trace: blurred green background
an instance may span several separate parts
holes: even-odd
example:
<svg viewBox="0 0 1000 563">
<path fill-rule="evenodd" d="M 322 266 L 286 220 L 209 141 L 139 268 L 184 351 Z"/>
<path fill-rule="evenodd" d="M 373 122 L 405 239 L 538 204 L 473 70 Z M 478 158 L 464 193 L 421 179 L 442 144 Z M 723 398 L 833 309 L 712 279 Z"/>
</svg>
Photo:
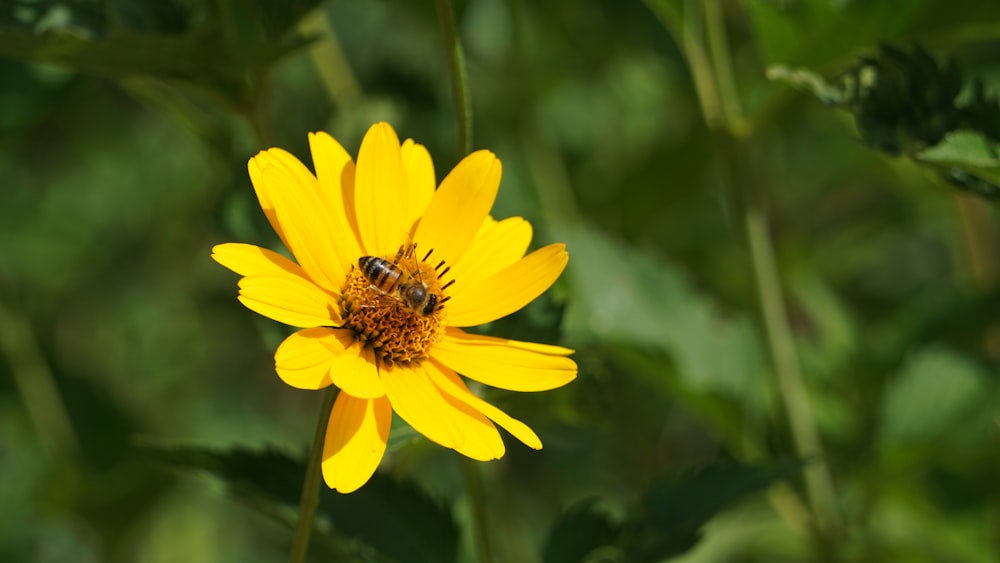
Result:
<svg viewBox="0 0 1000 563">
<path fill-rule="evenodd" d="M 487 398 L 536 429 L 546 448 L 536 453 L 509 439 L 506 458 L 479 467 L 494 561 L 790 561 L 990 562 L 1000 560 L 999 218 L 992 194 L 999 172 L 1000 4 L 970 0 L 715 0 L 583 1 L 468 0 L 453 6 L 465 51 L 474 120 L 473 147 L 493 149 L 504 162 L 504 175 L 494 217 L 524 216 L 535 225 L 535 245 L 566 241 L 571 264 L 555 287 L 525 310 L 482 329 L 490 334 L 574 346 L 580 377 L 565 388 L 536 395 L 484 390 Z M 429 148 L 440 180 L 457 161 L 457 127 L 446 51 L 435 3 L 394 1 L 160 0 L 5 0 L 0 9 L 0 561 L 270 562 L 286 560 L 305 457 L 321 396 L 287 387 L 273 374 L 273 350 L 289 330 L 238 305 L 235 276 L 209 260 L 212 245 L 233 240 L 278 247 L 249 186 L 245 161 L 263 147 L 282 146 L 309 163 L 306 132 L 326 129 L 353 154 L 367 126 L 382 119 Z M 377 479 L 349 497 L 324 490 L 312 555 L 314 561 L 476 561 L 469 488 L 457 456 L 398 425 Z"/>
</svg>

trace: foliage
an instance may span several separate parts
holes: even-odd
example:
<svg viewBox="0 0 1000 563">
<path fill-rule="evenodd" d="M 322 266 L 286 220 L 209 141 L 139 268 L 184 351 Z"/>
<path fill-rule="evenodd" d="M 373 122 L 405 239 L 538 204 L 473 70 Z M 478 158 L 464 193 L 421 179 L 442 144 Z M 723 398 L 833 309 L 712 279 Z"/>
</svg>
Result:
<svg viewBox="0 0 1000 563">
<path fill-rule="evenodd" d="M 581 375 L 566 388 L 538 395 L 484 389 L 490 401 L 534 427 L 546 446 L 538 453 L 509 440 L 505 459 L 479 466 L 492 550 L 497 561 L 995 561 L 998 484 L 1000 237 L 994 200 L 1000 192 L 997 42 L 1000 4 L 971 0 L 574 2 L 469 1 L 456 4 L 471 93 L 475 147 L 495 150 L 505 166 L 496 217 L 522 215 L 534 224 L 536 244 L 566 241 L 571 261 L 557 287 L 522 311 L 483 328 L 492 335 L 573 346 Z M 369 0 L 353 2 L 16 0 L 0 6 L 0 166 L 4 187 L 0 219 L 0 480 L 0 561 L 286 561 L 303 472 L 299 456 L 315 424 L 318 394 L 288 388 L 274 375 L 272 352 L 288 329 L 250 314 L 234 298 L 234 277 L 208 259 L 212 245 L 237 239 L 279 248 L 246 178 L 246 160 L 262 147 L 281 146 L 308 162 L 307 131 L 328 130 L 353 153 L 369 124 L 382 119 L 429 148 L 440 176 L 457 161 L 457 132 L 446 53 L 433 4 Z M 323 491 L 310 557 L 316 561 L 476 561 L 477 501 L 452 452 L 428 443 L 396 421 L 386 460 L 374 480 L 352 496 Z M 815 431 L 822 454 L 802 440 L 803 427 Z"/>
<path fill-rule="evenodd" d="M 808 88 L 824 103 L 847 109 L 853 114 L 861 140 L 867 146 L 891 155 L 905 154 L 938 170 L 945 178 L 959 187 L 993 198 L 1000 196 L 997 149 L 1000 138 L 1000 105 L 995 97 L 985 93 L 983 82 L 978 78 L 966 86 L 956 61 L 952 58 L 941 68 L 926 50 L 918 46 L 910 54 L 883 44 L 877 56 L 861 56 L 854 67 L 841 76 L 837 86 L 826 83 L 822 78 L 806 70 L 791 71 L 781 66 L 772 67 L 769 72 L 771 78 L 783 78 Z M 963 86 L 971 94 L 962 99 Z"/>
</svg>

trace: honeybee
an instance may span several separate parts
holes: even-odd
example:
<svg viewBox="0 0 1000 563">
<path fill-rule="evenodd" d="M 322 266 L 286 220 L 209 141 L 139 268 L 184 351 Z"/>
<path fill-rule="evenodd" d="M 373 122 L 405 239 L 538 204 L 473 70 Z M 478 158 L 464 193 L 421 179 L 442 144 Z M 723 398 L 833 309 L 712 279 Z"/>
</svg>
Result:
<svg viewBox="0 0 1000 563">
<path fill-rule="evenodd" d="M 412 275 L 398 265 L 402 259 L 412 257 L 416 245 L 411 243 L 400 248 L 394 260 L 391 261 L 377 256 L 364 256 L 358 259 L 358 267 L 372 287 L 383 295 L 400 303 L 412 311 L 424 316 L 432 314 L 447 298 L 442 299 L 421 279 L 419 269 Z M 445 263 L 441 262 L 436 270 Z M 431 255 L 429 251 L 425 259 Z M 438 275 L 445 273 L 446 269 Z"/>
</svg>

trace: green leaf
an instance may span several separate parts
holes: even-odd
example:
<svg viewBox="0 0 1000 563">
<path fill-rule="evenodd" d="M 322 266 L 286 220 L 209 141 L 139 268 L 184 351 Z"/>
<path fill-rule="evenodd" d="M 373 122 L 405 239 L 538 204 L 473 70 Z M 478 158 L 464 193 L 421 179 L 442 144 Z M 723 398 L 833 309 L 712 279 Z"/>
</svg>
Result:
<svg viewBox="0 0 1000 563">
<path fill-rule="evenodd" d="M 321 492 L 320 511 L 328 516 L 337 530 L 363 541 L 381 553 L 397 561 L 420 563 L 437 563 L 455 561 L 457 556 L 458 530 L 449 510 L 433 500 L 414 483 L 397 481 L 377 474 L 356 493 L 342 495 L 324 488 Z"/>
<path fill-rule="evenodd" d="M 770 66 L 767 75 L 771 80 L 782 80 L 812 93 L 822 102 L 847 109 L 853 114 L 861 141 L 871 148 L 892 156 L 904 155 L 922 165 L 932 168 L 954 186 L 991 198 L 1000 197 L 1000 161 L 997 157 L 998 137 L 1000 133 L 1000 106 L 995 98 L 987 95 L 981 81 L 976 79 L 965 94 L 960 95 L 965 85 L 962 72 L 953 58 L 941 65 L 919 45 L 908 51 L 882 44 L 877 54 L 860 57 L 854 67 L 832 84 L 808 69 L 792 69 L 779 65 Z"/>
<path fill-rule="evenodd" d="M 362 542 L 382 555 L 398 561 L 437 563 L 456 560 L 458 531 L 449 511 L 432 500 L 414 484 L 401 482 L 376 474 L 362 489 L 347 496 L 321 487 L 317 518 L 328 521 L 333 532 L 327 532 L 324 526 L 314 531 L 334 545 L 337 554 L 360 552 L 358 547 L 343 543 L 344 538 Z M 248 505 L 272 517 L 282 511 L 297 511 L 305 464 L 276 449 L 254 450 L 238 447 L 223 450 L 197 446 L 176 446 L 145 444 L 139 446 L 140 452 L 152 458 L 181 469 L 198 469 L 206 471 L 223 481 L 237 498 L 248 501 Z"/>
<path fill-rule="evenodd" d="M 578 563 L 587 559 L 587 555 L 599 548 L 615 543 L 622 529 L 597 507 L 597 500 L 591 499 L 577 504 L 563 513 L 558 519 L 550 533 L 545 547 L 543 561 L 547 563 Z"/>
<path fill-rule="evenodd" d="M 944 349 L 931 348 L 916 354 L 903 368 L 902 373 L 889 385 L 883 406 L 881 435 L 884 440 L 898 444 L 908 444 L 946 436 L 968 415 L 969 408 L 986 390 L 986 376 L 978 366 L 966 358 Z"/>
<path fill-rule="evenodd" d="M 718 464 L 696 471 L 665 476 L 651 485 L 642 497 L 639 511 L 626 530 L 625 560 L 632 562 L 658 561 L 683 553 L 695 545 L 700 538 L 700 528 L 714 516 L 749 495 L 765 489 L 776 481 L 791 478 L 799 473 L 804 464 L 802 460 L 787 460 L 759 465 Z"/>
</svg>

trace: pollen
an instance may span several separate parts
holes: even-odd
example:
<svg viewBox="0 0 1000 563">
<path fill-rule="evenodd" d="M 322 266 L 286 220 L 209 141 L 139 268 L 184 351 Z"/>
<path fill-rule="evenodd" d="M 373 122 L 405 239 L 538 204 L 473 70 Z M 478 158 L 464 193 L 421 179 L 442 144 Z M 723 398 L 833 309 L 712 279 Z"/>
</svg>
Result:
<svg viewBox="0 0 1000 563">
<path fill-rule="evenodd" d="M 422 260 L 415 257 L 415 245 L 402 246 L 396 255 L 361 259 L 365 267 L 353 266 L 347 277 L 341 299 L 344 327 L 352 331 L 356 340 L 373 351 L 380 366 L 390 368 L 399 365 L 405 366 L 421 362 L 428 354 L 431 347 L 443 337 L 446 317 L 446 289 L 454 282 L 442 283 L 441 279 L 448 271 L 443 262 L 431 260 L 432 252 L 427 252 Z M 406 300 L 408 287 L 412 289 L 416 284 L 426 291 L 431 306 L 418 308 Z M 381 276 L 372 274 L 372 269 L 382 268 Z"/>
</svg>

